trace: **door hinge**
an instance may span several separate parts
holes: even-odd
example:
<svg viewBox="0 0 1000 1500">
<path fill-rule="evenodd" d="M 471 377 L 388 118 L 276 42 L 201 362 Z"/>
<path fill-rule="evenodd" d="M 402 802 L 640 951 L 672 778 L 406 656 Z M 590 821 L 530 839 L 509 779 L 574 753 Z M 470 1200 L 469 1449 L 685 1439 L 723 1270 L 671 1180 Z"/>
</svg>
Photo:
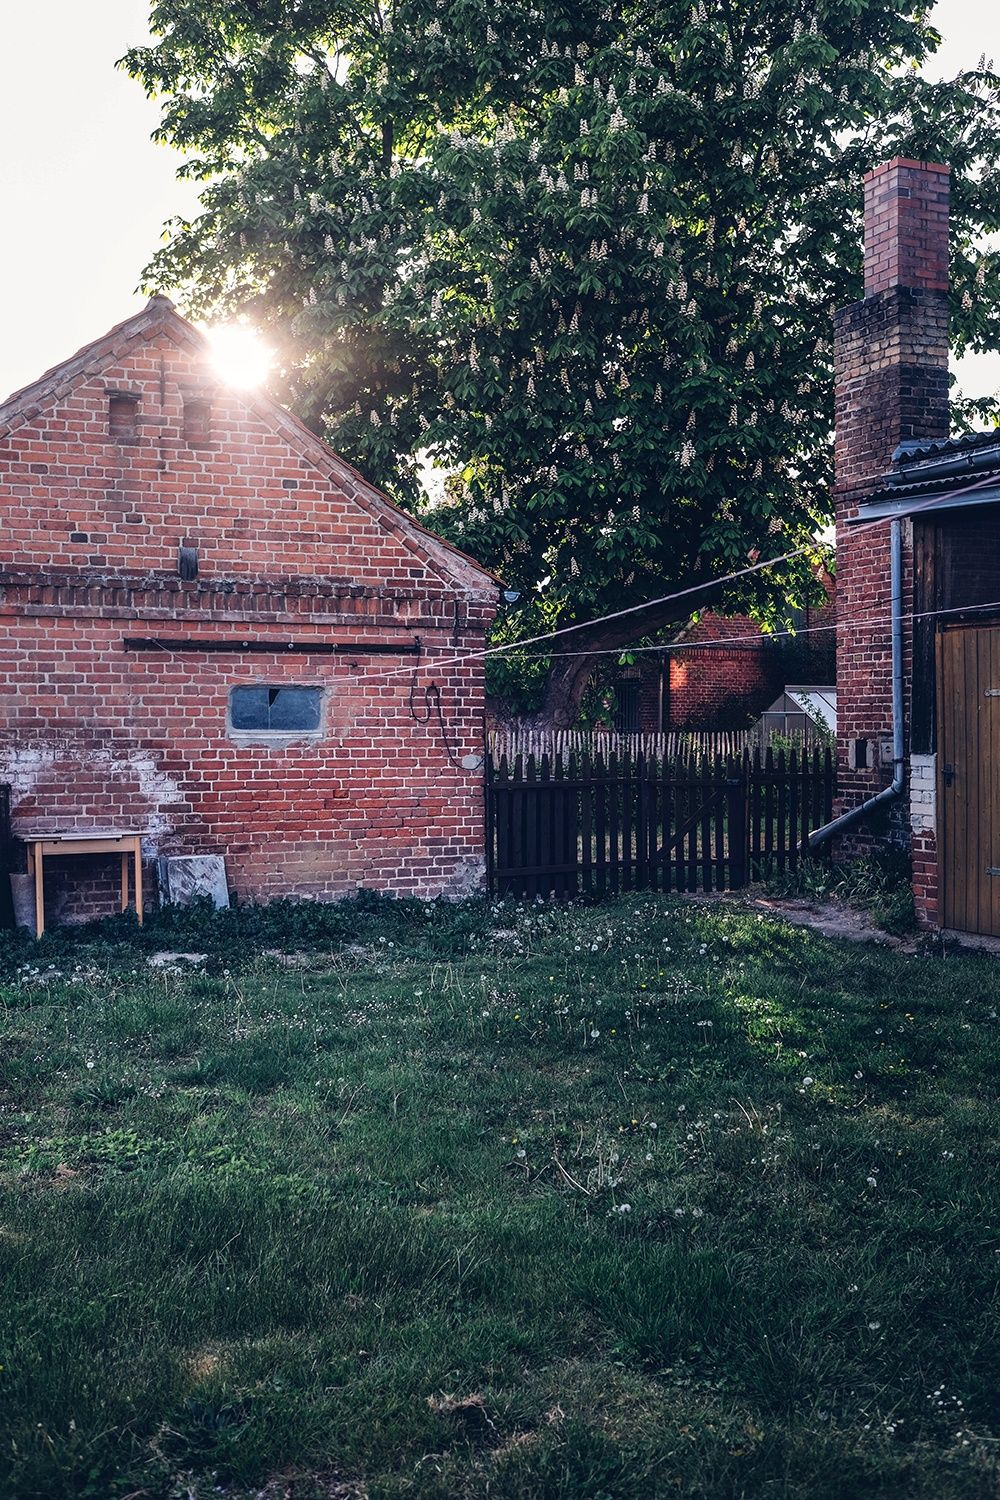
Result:
<svg viewBox="0 0 1000 1500">
<path fill-rule="evenodd" d="M 949 763 L 944 765 L 942 773 L 943 784 L 946 788 L 952 786 L 955 776 L 955 770 L 953 765 Z"/>
<path fill-rule="evenodd" d="M 1000 867 L 987 867 L 986 872 L 987 876 L 1000 876 Z"/>
<path fill-rule="evenodd" d="M 984 695 L 988 698 L 1000 698 L 1000 688 L 991 688 L 986 690 Z"/>
</svg>

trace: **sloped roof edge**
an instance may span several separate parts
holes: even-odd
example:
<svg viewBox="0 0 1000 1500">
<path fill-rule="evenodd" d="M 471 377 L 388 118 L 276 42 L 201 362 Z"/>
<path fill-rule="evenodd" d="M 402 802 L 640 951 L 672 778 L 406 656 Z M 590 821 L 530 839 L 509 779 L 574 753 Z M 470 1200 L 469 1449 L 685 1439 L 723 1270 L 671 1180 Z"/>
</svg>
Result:
<svg viewBox="0 0 1000 1500">
<path fill-rule="evenodd" d="M 471 594 L 493 593 L 503 582 L 476 560 L 419 523 L 326 444 L 289 411 L 264 393 L 236 392 L 237 397 L 266 424 L 277 430 L 302 457 L 347 490 L 350 496 L 432 570 Z M 197 352 L 207 352 L 207 340 L 177 312 L 169 298 L 156 294 L 139 313 L 132 315 L 0 403 L 0 438 L 7 436 L 68 394 L 83 376 L 98 374 L 106 366 L 122 357 L 130 344 L 160 331 Z"/>
<path fill-rule="evenodd" d="M 82 375 L 95 373 L 125 350 L 130 343 L 160 327 L 168 315 L 185 330 L 188 343 L 204 349 L 205 341 L 194 328 L 179 316 L 168 298 L 154 295 L 141 311 L 120 322 L 98 338 L 85 345 L 74 354 L 51 368 L 34 381 L 9 395 L 0 405 L 0 437 L 5 436 L 23 423 L 29 422 L 42 410 L 68 392 Z"/>
</svg>

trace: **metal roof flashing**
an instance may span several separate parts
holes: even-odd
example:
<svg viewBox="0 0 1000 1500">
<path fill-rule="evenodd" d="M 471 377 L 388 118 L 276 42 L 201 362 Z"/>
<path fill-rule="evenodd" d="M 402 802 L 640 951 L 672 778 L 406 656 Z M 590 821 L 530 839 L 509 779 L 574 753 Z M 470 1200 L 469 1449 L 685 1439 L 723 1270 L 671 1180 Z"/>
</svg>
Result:
<svg viewBox="0 0 1000 1500">
<path fill-rule="evenodd" d="M 944 491 L 939 494 L 900 494 L 894 496 L 884 490 L 859 506 L 856 515 L 847 519 L 846 524 L 852 526 L 869 521 L 892 518 L 904 518 L 923 513 L 928 514 L 1000 504 L 1000 473 L 994 483 L 972 492 L 963 489 L 955 493 Z"/>
<path fill-rule="evenodd" d="M 1000 503 L 1000 430 L 935 441 L 909 440 L 900 444 L 892 455 L 893 468 L 884 476 L 882 486 L 859 505 L 857 514 L 848 520 L 849 525 L 886 518 L 911 516 L 917 513 L 971 508 Z"/>
</svg>

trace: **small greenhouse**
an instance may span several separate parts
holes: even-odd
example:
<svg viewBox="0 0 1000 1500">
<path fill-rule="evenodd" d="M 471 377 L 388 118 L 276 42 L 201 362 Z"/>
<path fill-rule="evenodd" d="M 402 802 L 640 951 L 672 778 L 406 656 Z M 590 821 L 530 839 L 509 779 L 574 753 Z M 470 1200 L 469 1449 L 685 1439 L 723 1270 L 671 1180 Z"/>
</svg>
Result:
<svg viewBox="0 0 1000 1500">
<path fill-rule="evenodd" d="M 793 739 L 807 745 L 828 742 L 836 736 L 836 688 L 832 686 L 812 686 L 788 685 L 762 716 L 755 728 L 761 740 L 765 745 L 776 737 Z"/>
</svg>

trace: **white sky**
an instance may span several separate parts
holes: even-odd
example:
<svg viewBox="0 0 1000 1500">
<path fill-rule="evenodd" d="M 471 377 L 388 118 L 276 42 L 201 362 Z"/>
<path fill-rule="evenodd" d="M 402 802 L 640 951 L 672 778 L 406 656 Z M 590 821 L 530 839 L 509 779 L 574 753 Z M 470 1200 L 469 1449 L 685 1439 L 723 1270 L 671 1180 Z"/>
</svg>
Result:
<svg viewBox="0 0 1000 1500">
<path fill-rule="evenodd" d="M 158 120 L 158 108 L 146 99 L 139 85 L 114 68 L 115 59 L 145 37 L 148 0 L 33 0 L 29 5 L 0 0 L 0 199 L 4 228 L 0 241 L 0 398 L 30 381 L 143 305 L 134 292 L 142 267 L 157 247 L 165 219 L 194 209 L 194 187 L 174 180 L 176 156 L 148 139 Z M 946 41 L 932 71 L 941 76 L 975 64 L 982 51 L 1000 58 L 1000 7 L 992 0 L 938 0 L 934 18 Z M 1000 387 L 1000 355 L 973 357 L 961 367 L 962 383 L 973 394 Z"/>
</svg>

